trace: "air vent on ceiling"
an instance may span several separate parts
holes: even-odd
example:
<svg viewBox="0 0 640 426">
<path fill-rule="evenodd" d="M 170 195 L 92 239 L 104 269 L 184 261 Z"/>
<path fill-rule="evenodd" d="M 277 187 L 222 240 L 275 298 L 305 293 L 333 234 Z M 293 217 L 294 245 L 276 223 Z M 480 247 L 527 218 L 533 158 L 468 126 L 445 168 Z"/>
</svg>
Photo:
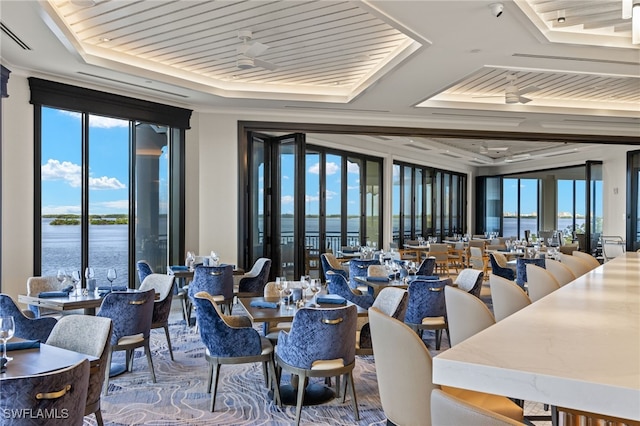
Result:
<svg viewBox="0 0 640 426">
<path fill-rule="evenodd" d="M 545 59 L 558 60 L 571 61 L 588 62 L 599 63 L 616 64 L 637 66 L 637 63 L 633 62 L 598 59 L 572 57 L 552 56 L 546 55 L 524 54 L 516 53 L 511 56 L 518 57 L 540 59 Z"/>
<path fill-rule="evenodd" d="M 403 144 L 403 146 L 415 149 L 417 149 L 425 151 L 429 151 L 433 150 L 429 147 L 417 144 L 409 143 L 405 143 L 407 144 Z"/>
<path fill-rule="evenodd" d="M 33 50 L 23 41 L 14 33 L 2 22 L 0 22 L 0 30 L 4 33 L 10 38 L 24 50 Z"/>
<path fill-rule="evenodd" d="M 473 163 L 486 165 L 487 164 L 491 164 L 491 162 L 477 158 L 474 158 L 469 162 Z"/>
<path fill-rule="evenodd" d="M 180 97 L 184 98 L 188 98 L 189 96 L 181 94 L 163 90 L 147 86 L 140 85 L 119 80 L 97 75 L 92 74 L 84 72 L 77 72 L 79 74 L 95 78 L 112 82 L 125 85 L 131 86 L 157 92 Z"/>
<path fill-rule="evenodd" d="M 345 108 L 331 107 L 318 107 L 291 105 L 285 105 L 284 108 L 297 109 L 325 110 L 336 111 L 359 112 L 373 112 L 388 113 L 391 111 L 385 110 L 380 110 L 358 109 Z"/>
<path fill-rule="evenodd" d="M 574 148 L 570 149 L 559 151 L 543 153 L 536 156 L 547 158 L 560 156 L 570 154 L 574 154 L 579 151 L 578 150 L 577 148 Z"/>
<path fill-rule="evenodd" d="M 463 158 L 462 156 L 449 152 L 442 152 L 441 155 L 447 156 L 449 157 L 458 159 Z"/>
</svg>

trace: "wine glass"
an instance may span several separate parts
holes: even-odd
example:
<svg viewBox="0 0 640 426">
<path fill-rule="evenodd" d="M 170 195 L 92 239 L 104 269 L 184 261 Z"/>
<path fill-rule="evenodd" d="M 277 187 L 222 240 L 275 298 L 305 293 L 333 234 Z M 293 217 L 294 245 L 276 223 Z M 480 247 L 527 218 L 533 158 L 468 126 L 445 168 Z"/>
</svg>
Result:
<svg viewBox="0 0 640 426">
<path fill-rule="evenodd" d="M 113 291 L 113 282 L 117 277 L 117 272 L 115 268 L 109 268 L 107 274 L 107 278 L 110 283 L 111 291 Z"/>
<path fill-rule="evenodd" d="M 64 281 L 66 277 L 66 273 L 64 269 L 58 269 L 56 277 L 59 283 L 62 284 Z"/>
<path fill-rule="evenodd" d="M 72 273 L 72 280 L 74 284 L 75 292 L 74 296 L 77 297 L 80 295 L 81 289 L 81 275 L 79 270 L 74 270 Z"/>
<path fill-rule="evenodd" d="M 293 292 L 293 290 L 291 287 L 289 282 L 285 281 L 282 282 L 284 299 L 287 311 L 293 309 L 293 306 L 288 302 L 290 302 L 290 298 Z"/>
<path fill-rule="evenodd" d="M 317 293 L 320 291 L 321 287 L 320 280 L 315 278 L 311 280 L 310 287 L 309 287 L 312 293 L 312 301 L 311 306 L 316 307 L 318 307 L 317 300 Z"/>
<path fill-rule="evenodd" d="M 0 318 L 0 338 L 3 342 L 3 358 L 10 362 L 13 358 L 7 356 L 6 345 L 7 347 L 7 340 L 14 336 L 15 329 L 15 325 L 14 320 L 12 316 L 5 316 Z"/>
<path fill-rule="evenodd" d="M 309 275 L 304 275 L 300 277 L 302 293 L 302 299 L 304 300 L 306 297 L 306 290 L 309 288 L 311 279 Z"/>
</svg>

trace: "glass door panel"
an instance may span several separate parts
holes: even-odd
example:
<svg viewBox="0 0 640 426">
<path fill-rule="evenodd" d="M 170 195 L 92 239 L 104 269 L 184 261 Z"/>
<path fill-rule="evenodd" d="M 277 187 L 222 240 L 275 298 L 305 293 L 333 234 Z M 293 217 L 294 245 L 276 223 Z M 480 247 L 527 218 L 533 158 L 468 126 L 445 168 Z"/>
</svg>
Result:
<svg viewBox="0 0 640 426">
<path fill-rule="evenodd" d="M 362 174 L 362 159 L 346 158 L 346 169 L 346 192 L 347 196 L 346 205 L 346 245 L 351 246 L 359 246 L 362 240 L 361 231 L 361 203 L 361 187 L 363 183 L 361 178 Z"/>
<path fill-rule="evenodd" d="M 265 188 L 267 177 L 265 169 L 266 148 L 263 139 L 255 135 L 252 135 L 251 151 L 249 155 L 251 165 L 249 171 L 249 211 L 254 212 L 248 216 L 251 222 L 249 236 L 249 264 L 253 265 L 257 259 L 263 256 L 270 251 L 270 247 L 265 239 L 269 222 L 265 208 L 270 198 Z M 275 265 L 272 264 L 272 269 L 276 269 Z"/>
<path fill-rule="evenodd" d="M 320 271 L 319 258 L 319 254 L 324 251 L 324 240 L 321 236 L 321 207 L 320 172 L 321 158 L 320 153 L 308 150 L 305 154 L 305 168 L 306 172 L 305 181 L 305 255 L 305 274 L 308 274 L 315 278 L 319 277 Z"/>
<path fill-rule="evenodd" d="M 342 156 L 331 154 L 326 154 L 325 167 L 324 173 L 325 185 L 326 235 L 327 247 L 332 248 L 334 253 L 341 250 L 342 245 L 347 245 L 347 242 L 342 240 L 342 229 L 343 225 L 342 210 L 342 177 L 343 173 L 342 166 Z M 347 198 L 351 195 L 347 193 Z"/>
<path fill-rule="evenodd" d="M 400 179 L 401 166 L 395 163 L 393 166 L 392 196 L 392 230 L 391 241 L 396 244 L 400 244 L 400 218 L 401 196 L 400 198 L 401 190 L 401 177 Z"/>
<path fill-rule="evenodd" d="M 118 275 L 113 284 L 128 286 L 129 267 L 129 175 L 130 165 L 129 156 L 130 148 L 129 121 L 93 115 L 89 115 L 89 128 L 88 161 L 89 179 L 88 192 L 89 196 L 88 209 L 89 220 L 88 233 L 88 266 L 93 268 L 97 282 L 106 283 L 107 270 L 115 267 Z M 149 238 L 155 234 L 155 239 L 144 239 L 141 234 L 137 240 L 139 245 L 144 245 L 148 250 L 158 244 L 158 233 L 150 230 L 144 235 Z M 149 261 L 155 271 L 164 263 L 152 257 L 150 252 L 143 252 L 148 257 L 138 257 Z M 156 169 L 153 193 L 147 194 L 149 199 L 156 197 L 156 223 L 157 221 L 158 174 Z M 148 226 L 152 223 L 145 216 L 141 226 Z"/>
<path fill-rule="evenodd" d="M 412 177 L 413 168 L 404 165 L 403 194 L 403 239 L 404 241 L 413 239 L 412 214 L 412 202 L 413 198 L 412 185 L 413 180 Z"/>
<path fill-rule="evenodd" d="M 424 190 L 423 181 L 423 169 L 417 168 L 415 170 L 415 223 L 415 233 L 416 237 L 424 236 L 423 228 L 424 218 L 423 212 L 424 202 L 423 196 Z"/>
<path fill-rule="evenodd" d="M 365 207 L 366 233 L 367 241 L 371 242 L 372 246 L 376 249 L 380 247 L 380 217 L 381 175 L 379 162 L 367 161 L 366 165 L 365 202 Z"/>
<path fill-rule="evenodd" d="M 64 269 L 70 272 L 81 268 L 82 226 L 82 114 L 74 112 L 50 108 L 42 107 L 41 164 L 41 275 L 55 276 L 58 269 Z"/>
<path fill-rule="evenodd" d="M 276 229 L 279 229 L 281 275 L 287 277 L 288 281 L 296 278 L 296 253 L 297 249 L 296 238 L 297 234 L 296 229 L 296 184 L 297 180 L 296 165 L 296 142 L 294 138 L 280 141 L 277 151 L 278 155 L 277 163 L 279 167 L 278 181 L 280 198 L 279 211 L 276 217 L 277 225 Z"/>
</svg>

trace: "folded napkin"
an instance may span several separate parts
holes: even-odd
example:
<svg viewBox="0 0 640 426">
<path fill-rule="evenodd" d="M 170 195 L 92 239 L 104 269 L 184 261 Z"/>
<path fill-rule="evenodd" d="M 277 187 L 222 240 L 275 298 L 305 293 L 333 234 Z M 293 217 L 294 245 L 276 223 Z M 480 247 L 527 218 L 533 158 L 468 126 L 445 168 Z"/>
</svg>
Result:
<svg viewBox="0 0 640 426">
<path fill-rule="evenodd" d="M 35 348 L 40 348 L 40 341 L 36 340 L 25 340 L 23 341 L 7 342 L 6 350 L 8 351 L 28 349 Z M 0 347 L 2 347 L 2 344 L 0 344 Z"/>
<path fill-rule="evenodd" d="M 338 295 L 332 294 L 329 294 L 325 295 L 318 295 L 316 300 L 319 304 L 323 303 L 330 304 L 346 304 L 346 299 Z"/>
<path fill-rule="evenodd" d="M 169 268 L 173 271 L 187 271 L 188 269 L 189 268 L 185 265 L 174 265 Z"/>
<path fill-rule="evenodd" d="M 366 279 L 367 281 L 374 282 L 387 282 L 389 281 L 389 277 L 385 276 L 367 276 Z"/>
<path fill-rule="evenodd" d="M 47 292 L 42 292 L 38 294 L 38 297 L 43 298 L 65 297 L 69 296 L 69 292 L 63 291 L 45 291 Z"/>
<path fill-rule="evenodd" d="M 104 286 L 99 286 L 98 288 L 98 292 L 102 292 L 119 291 L 127 291 L 127 286 L 125 285 L 115 285 L 112 287 L 108 285 Z"/>
<path fill-rule="evenodd" d="M 252 307 L 265 308 L 278 308 L 278 303 L 274 302 L 271 302 L 256 300 L 250 302 L 250 306 Z"/>
</svg>

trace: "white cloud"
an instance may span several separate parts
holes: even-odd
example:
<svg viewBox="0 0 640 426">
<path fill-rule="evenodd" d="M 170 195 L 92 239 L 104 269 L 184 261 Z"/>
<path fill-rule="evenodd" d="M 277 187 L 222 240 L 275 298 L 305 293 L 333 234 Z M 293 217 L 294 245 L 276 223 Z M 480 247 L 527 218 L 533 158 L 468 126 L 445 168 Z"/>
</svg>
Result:
<svg viewBox="0 0 640 426">
<path fill-rule="evenodd" d="M 348 173 L 359 174 L 360 172 L 360 168 L 359 164 L 350 162 L 347 162 L 347 171 Z"/>
<path fill-rule="evenodd" d="M 126 199 L 122 200 L 118 200 L 101 202 L 93 204 L 92 202 L 91 206 L 94 206 L 105 207 L 109 209 L 128 210 L 129 205 L 129 201 Z"/>
<path fill-rule="evenodd" d="M 333 199 L 334 196 L 337 195 L 337 192 L 331 191 L 327 191 L 325 192 L 326 196 L 326 199 L 329 200 Z"/>
<path fill-rule="evenodd" d="M 110 128 L 125 127 L 125 128 L 129 126 L 129 121 L 125 120 L 107 117 L 94 115 L 90 115 L 89 120 L 89 126 L 96 128 Z M 62 114 L 79 119 L 81 118 L 81 114 L 77 112 L 62 110 L 58 111 Z"/>
<path fill-rule="evenodd" d="M 81 214 L 81 209 L 80 205 L 67 206 L 49 205 L 47 206 L 42 206 L 42 214 Z"/>
<path fill-rule="evenodd" d="M 282 196 L 281 199 L 282 204 L 292 204 L 294 201 L 294 197 L 290 195 L 284 195 L 286 196 Z"/>
<path fill-rule="evenodd" d="M 328 175 L 332 175 L 338 172 L 340 168 L 336 163 L 332 162 L 327 162 L 325 166 L 326 168 L 326 174 Z"/>
<path fill-rule="evenodd" d="M 74 188 L 81 186 L 81 165 L 66 161 L 60 162 L 59 160 L 49 159 L 41 168 L 41 177 L 43 181 L 49 181 L 60 180 L 64 181 Z M 127 187 L 116 178 L 113 177 L 102 176 L 97 178 L 89 177 L 89 188 L 94 190 L 113 189 L 122 189 Z"/>
<path fill-rule="evenodd" d="M 315 196 L 310 195 L 306 195 L 305 197 L 305 201 L 308 203 L 309 202 L 315 202 L 319 201 L 320 198 L 319 195 L 313 195 Z"/>
<path fill-rule="evenodd" d="M 308 173 L 314 174 L 318 175 L 320 167 L 319 166 L 319 162 L 314 163 L 316 164 L 311 165 L 308 169 Z"/>
<path fill-rule="evenodd" d="M 289 178 L 289 176 L 285 175 L 283 175 L 282 178 L 284 180 L 288 180 Z"/>
</svg>

